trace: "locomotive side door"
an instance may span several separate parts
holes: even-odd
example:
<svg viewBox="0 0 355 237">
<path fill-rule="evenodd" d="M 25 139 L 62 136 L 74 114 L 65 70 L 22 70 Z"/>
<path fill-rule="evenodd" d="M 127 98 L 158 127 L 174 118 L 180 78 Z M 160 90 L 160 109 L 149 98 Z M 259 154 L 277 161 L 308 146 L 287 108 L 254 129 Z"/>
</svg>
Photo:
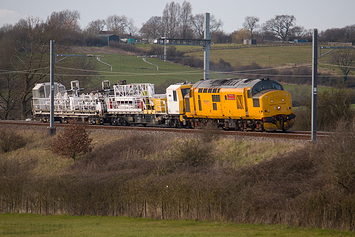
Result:
<svg viewBox="0 0 355 237">
<path fill-rule="evenodd" d="M 179 100 L 178 90 L 179 86 L 175 85 L 170 85 L 166 90 L 167 97 L 168 113 L 171 114 L 180 114 L 179 108 L 179 104 L 180 98 Z"/>
<path fill-rule="evenodd" d="M 248 108 L 249 101 L 253 102 L 252 101 L 250 88 L 244 88 L 244 95 L 245 109 L 245 113 L 246 117 L 249 117 L 249 113 Z"/>
</svg>

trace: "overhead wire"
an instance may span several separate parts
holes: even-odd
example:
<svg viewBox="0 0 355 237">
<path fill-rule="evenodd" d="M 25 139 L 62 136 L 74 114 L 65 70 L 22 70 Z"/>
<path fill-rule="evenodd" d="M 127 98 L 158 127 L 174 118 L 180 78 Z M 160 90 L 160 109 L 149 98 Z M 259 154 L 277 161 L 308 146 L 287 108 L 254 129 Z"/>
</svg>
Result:
<svg viewBox="0 0 355 237">
<path fill-rule="evenodd" d="M 49 67 L 45 67 L 43 68 L 30 69 L 26 70 L 12 70 L 0 69 L 0 75 L 3 74 L 18 73 L 29 73 L 29 72 L 42 70 L 49 69 Z M 43 73 L 34 73 L 37 74 L 45 74 Z"/>
</svg>

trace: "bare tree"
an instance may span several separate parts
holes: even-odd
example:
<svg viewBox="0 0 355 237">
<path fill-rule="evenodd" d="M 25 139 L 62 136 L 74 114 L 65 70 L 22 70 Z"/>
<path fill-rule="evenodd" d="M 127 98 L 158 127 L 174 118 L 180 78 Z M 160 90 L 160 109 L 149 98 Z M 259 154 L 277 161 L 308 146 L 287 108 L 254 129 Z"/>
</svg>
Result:
<svg viewBox="0 0 355 237">
<path fill-rule="evenodd" d="M 74 30 L 80 30 L 80 28 L 78 24 L 78 20 L 80 19 L 80 14 L 78 11 L 64 10 L 65 11 L 57 12 L 53 12 L 47 20 L 47 24 L 50 26 L 56 27 L 57 29 Z"/>
<path fill-rule="evenodd" d="M 352 66 L 355 61 L 355 50 L 353 49 L 339 49 L 332 52 L 331 57 L 331 62 L 337 65 L 344 76 L 343 79 L 344 86 L 348 78 L 347 77 L 349 73 L 353 70 Z"/>
<path fill-rule="evenodd" d="M 6 25 L 0 29 L 0 54 L 2 55 L 0 58 L 0 69 L 1 67 L 0 74 L 0 108 L 2 112 L 0 116 L 4 119 L 8 119 L 10 113 L 14 107 L 18 99 L 18 91 L 16 90 L 18 87 L 16 79 L 16 74 L 12 72 L 13 68 L 11 62 L 11 48 L 7 47 L 10 43 L 5 41 L 10 40 L 7 36 L 9 35 L 12 29 L 12 25 Z"/>
<path fill-rule="evenodd" d="M 193 25 L 193 29 L 196 35 L 195 37 L 199 38 L 203 38 L 204 36 L 204 14 L 198 14 L 194 16 L 192 21 Z M 218 21 L 213 14 L 210 17 L 210 29 L 211 33 L 213 33 L 221 30 L 223 23 L 220 18 Z"/>
<path fill-rule="evenodd" d="M 112 31 L 116 34 L 122 37 L 123 36 L 130 33 L 130 29 L 132 28 L 133 24 L 133 20 L 129 20 L 126 16 L 122 15 L 123 16 L 114 15 L 112 15 L 108 17 L 106 21 L 107 30 Z"/>
<path fill-rule="evenodd" d="M 181 22 L 180 21 L 180 7 L 179 3 L 175 3 L 173 0 L 171 3 L 167 3 L 163 12 L 163 16 L 162 19 L 164 27 L 165 32 L 168 38 L 174 38 L 179 37 L 179 30 Z"/>
<path fill-rule="evenodd" d="M 86 29 L 86 32 L 92 35 L 97 34 L 104 30 L 105 25 L 105 23 L 106 25 L 105 20 L 98 19 L 94 21 L 91 21 L 88 25 Z"/>
<path fill-rule="evenodd" d="M 295 25 L 296 18 L 292 15 L 277 15 L 273 18 L 267 21 L 263 27 L 264 31 L 269 32 L 271 32 L 278 37 L 283 41 L 285 41 L 289 38 L 292 31 L 292 29 Z"/>
<path fill-rule="evenodd" d="M 45 31 L 47 32 L 46 36 L 50 36 L 50 38 L 46 37 L 45 40 L 47 42 L 54 39 L 57 44 L 65 44 L 72 45 L 78 38 L 81 31 L 78 21 L 80 18 L 80 13 L 77 11 L 65 10 L 60 12 L 53 12 L 47 19 L 45 26 Z"/>
<path fill-rule="evenodd" d="M 320 39 L 321 41 L 338 42 L 355 42 L 355 25 L 349 25 L 343 28 L 333 28 L 325 30 L 320 33 Z"/>
<path fill-rule="evenodd" d="M 47 57 L 48 55 L 49 47 L 44 45 L 44 41 L 48 36 L 45 32 L 45 25 L 39 18 L 29 17 L 25 19 L 22 19 L 8 31 L 6 35 L 2 38 L 1 47 L 7 48 L 6 55 L 7 64 L 13 74 L 12 76 L 7 75 L 7 81 L 16 84 L 9 85 L 7 95 L 16 93 L 21 107 L 21 118 L 25 119 L 30 110 L 29 106 L 32 95 L 32 89 L 36 83 L 42 82 L 48 74 L 49 61 Z M 12 97 L 10 101 L 14 101 Z"/>
<path fill-rule="evenodd" d="M 128 30 L 129 35 L 133 36 L 137 34 L 138 30 L 138 28 L 134 25 L 134 21 L 131 17 L 128 21 L 127 32 Z"/>
<path fill-rule="evenodd" d="M 0 90 L 0 103 L 4 111 L 4 116 L 8 116 L 9 112 L 15 108 L 21 108 L 18 109 L 21 119 L 25 119 L 31 110 L 30 105 L 32 94 L 32 90 L 35 84 L 49 80 L 49 47 L 48 43 L 53 38 L 56 42 L 56 52 L 64 52 L 69 49 L 66 47 L 61 47 L 59 43 L 64 42 L 71 37 L 69 33 L 77 30 L 75 21 L 68 20 L 63 20 L 62 15 L 71 15 L 67 12 L 62 13 L 56 13 L 51 15 L 46 22 L 36 17 L 29 17 L 20 20 L 17 24 L 3 28 L 0 32 L 0 45 L 2 56 L 0 64 L 2 70 L 0 76 L 1 89 Z M 70 66 L 74 64 L 78 64 L 80 60 L 75 60 Z M 59 24 L 63 28 L 58 28 Z M 57 74 L 57 81 L 59 75 Z"/>
<path fill-rule="evenodd" d="M 181 22 L 181 38 L 185 39 L 189 38 L 193 38 L 193 34 L 191 26 L 192 12 L 192 8 L 190 3 L 185 1 L 184 1 L 182 5 L 180 14 Z"/>
<path fill-rule="evenodd" d="M 154 41 L 152 40 L 162 37 L 160 36 L 164 36 L 164 31 L 162 23 L 162 17 L 158 16 L 153 16 L 146 22 L 145 22 L 140 30 L 142 37 L 148 39 L 148 41 Z"/>
<path fill-rule="evenodd" d="M 345 27 L 344 27 L 346 31 L 345 36 L 347 42 L 353 42 L 354 44 L 355 40 L 355 24 L 353 25 L 349 25 Z"/>
<path fill-rule="evenodd" d="M 0 70 L 0 88 L 1 86 L 0 93 L 0 107 L 3 111 L 3 115 L 1 116 L 5 120 L 9 118 L 9 116 L 10 112 L 14 109 L 15 105 L 19 98 L 16 92 L 17 84 L 16 77 L 13 73 L 9 73 L 9 71 L 5 70 L 1 69 L 3 70 Z"/>
<path fill-rule="evenodd" d="M 253 31 L 260 26 L 256 23 L 259 22 L 259 18 L 254 16 L 248 16 L 246 17 L 245 18 L 245 22 L 243 23 L 243 27 L 249 30 L 250 32 L 250 36 L 252 40 L 253 38 Z"/>
<path fill-rule="evenodd" d="M 308 30 L 301 26 L 296 26 L 292 28 L 290 32 L 290 37 L 293 38 L 303 39 L 307 39 L 311 41 L 313 32 L 311 29 L 308 29 Z"/>
</svg>

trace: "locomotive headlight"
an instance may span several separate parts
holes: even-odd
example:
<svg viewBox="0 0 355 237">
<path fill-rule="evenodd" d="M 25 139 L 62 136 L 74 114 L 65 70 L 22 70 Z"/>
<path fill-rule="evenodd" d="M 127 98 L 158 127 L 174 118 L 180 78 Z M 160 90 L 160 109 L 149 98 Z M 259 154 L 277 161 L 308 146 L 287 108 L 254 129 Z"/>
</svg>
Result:
<svg viewBox="0 0 355 237">
<path fill-rule="evenodd" d="M 280 108 L 282 107 L 278 106 L 278 110 L 282 109 Z"/>
</svg>

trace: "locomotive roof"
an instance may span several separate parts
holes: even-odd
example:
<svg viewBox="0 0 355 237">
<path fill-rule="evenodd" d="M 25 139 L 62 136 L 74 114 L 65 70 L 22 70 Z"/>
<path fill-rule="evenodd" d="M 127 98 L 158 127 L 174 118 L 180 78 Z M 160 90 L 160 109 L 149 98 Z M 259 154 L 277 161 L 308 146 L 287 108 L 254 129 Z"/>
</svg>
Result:
<svg viewBox="0 0 355 237">
<path fill-rule="evenodd" d="M 200 80 L 199 82 L 195 83 L 193 87 L 198 88 L 215 88 L 213 87 L 222 88 L 238 88 L 253 87 L 257 82 L 261 81 L 266 79 L 241 79 L 229 78 L 227 79 L 216 79 Z"/>
</svg>

